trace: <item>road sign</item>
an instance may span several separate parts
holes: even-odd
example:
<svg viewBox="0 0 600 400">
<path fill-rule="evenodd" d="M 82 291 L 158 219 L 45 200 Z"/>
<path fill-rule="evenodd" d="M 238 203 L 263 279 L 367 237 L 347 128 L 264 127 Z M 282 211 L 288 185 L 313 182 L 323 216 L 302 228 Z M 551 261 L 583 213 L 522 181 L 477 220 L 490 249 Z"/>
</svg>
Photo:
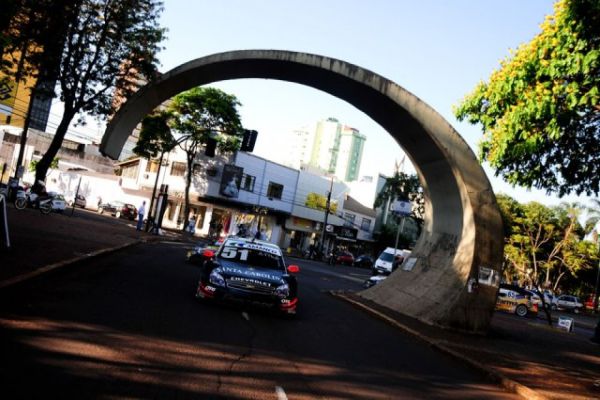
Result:
<svg viewBox="0 0 600 400">
<path fill-rule="evenodd" d="M 397 200 L 391 204 L 391 211 L 399 215 L 404 216 L 409 216 L 411 213 L 411 204 L 409 201 Z"/>
</svg>

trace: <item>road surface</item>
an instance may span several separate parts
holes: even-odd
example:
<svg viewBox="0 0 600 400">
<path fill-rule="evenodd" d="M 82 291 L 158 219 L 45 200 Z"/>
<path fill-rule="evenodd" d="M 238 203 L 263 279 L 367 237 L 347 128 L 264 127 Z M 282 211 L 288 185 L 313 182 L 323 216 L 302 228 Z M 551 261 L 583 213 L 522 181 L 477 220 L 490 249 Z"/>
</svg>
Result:
<svg viewBox="0 0 600 400">
<path fill-rule="evenodd" d="M 293 320 L 287 320 L 255 307 L 229 306 L 199 303 L 194 296 L 199 269 L 184 262 L 184 244 L 166 243 L 141 245 L 70 268 L 0 293 L 0 378 L 4 393 L 14 393 L 9 398 L 145 398 L 270 399 L 359 399 L 446 398 L 454 399 L 516 398 L 459 362 L 435 351 L 419 341 L 331 296 L 327 290 L 336 289 L 359 290 L 370 271 L 292 259 L 287 262 L 301 265 L 299 279 L 301 302 L 299 315 Z"/>
</svg>

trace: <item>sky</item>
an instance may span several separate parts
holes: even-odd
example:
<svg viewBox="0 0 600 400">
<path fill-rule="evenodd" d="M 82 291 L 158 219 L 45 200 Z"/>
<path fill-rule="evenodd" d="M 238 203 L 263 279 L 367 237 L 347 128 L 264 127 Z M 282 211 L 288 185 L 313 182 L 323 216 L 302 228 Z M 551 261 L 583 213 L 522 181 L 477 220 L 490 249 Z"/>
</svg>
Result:
<svg viewBox="0 0 600 400">
<path fill-rule="evenodd" d="M 372 0 L 368 2 L 353 0 L 253 0 L 164 0 L 164 9 L 160 22 L 168 31 L 163 51 L 159 55 L 161 71 L 165 72 L 193 59 L 231 50 L 272 49 L 305 52 L 339 59 L 366 68 L 395 82 L 437 110 L 461 135 L 476 153 L 481 134 L 480 127 L 457 121 L 451 109 L 482 80 L 486 80 L 502 59 L 520 44 L 531 40 L 540 30 L 539 26 L 547 15 L 552 14 L 553 0 L 495 0 L 483 1 L 461 0 Z M 293 130 L 328 117 L 334 117 L 344 124 L 354 127 L 367 137 L 361 175 L 391 174 L 396 161 L 402 158 L 402 151 L 389 134 L 367 116 L 348 103 L 315 89 L 283 81 L 254 79 L 222 82 L 211 85 L 237 96 L 242 105 L 239 109 L 244 127 L 259 131 L 255 154 L 272 160 L 277 145 L 283 145 Z M 586 198 L 571 196 L 559 199 L 544 192 L 510 187 L 486 167 L 486 171 L 496 193 L 507 193 L 522 202 L 536 200 L 548 205 L 566 201 L 586 202 Z"/>
</svg>

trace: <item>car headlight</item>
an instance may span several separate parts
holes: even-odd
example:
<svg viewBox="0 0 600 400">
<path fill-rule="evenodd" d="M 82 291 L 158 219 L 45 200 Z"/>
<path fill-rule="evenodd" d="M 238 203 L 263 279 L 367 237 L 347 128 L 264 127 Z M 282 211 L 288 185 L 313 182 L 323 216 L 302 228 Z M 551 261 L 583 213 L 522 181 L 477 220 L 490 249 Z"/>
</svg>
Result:
<svg viewBox="0 0 600 400">
<path fill-rule="evenodd" d="M 214 285 L 217 286 L 225 287 L 226 285 L 225 279 L 223 277 L 218 271 L 214 270 L 210 273 L 209 280 L 209 282 Z"/>
<path fill-rule="evenodd" d="M 286 282 L 285 284 L 281 285 L 276 288 L 275 293 L 278 297 L 283 298 L 285 298 L 289 296 L 289 286 Z"/>
</svg>

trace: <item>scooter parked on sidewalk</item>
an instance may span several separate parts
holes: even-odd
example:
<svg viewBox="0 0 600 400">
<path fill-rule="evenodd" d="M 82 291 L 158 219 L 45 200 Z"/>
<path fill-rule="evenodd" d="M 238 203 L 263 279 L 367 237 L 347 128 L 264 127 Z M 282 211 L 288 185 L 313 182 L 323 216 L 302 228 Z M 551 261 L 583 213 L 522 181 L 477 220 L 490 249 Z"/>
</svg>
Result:
<svg viewBox="0 0 600 400">
<path fill-rule="evenodd" d="M 27 207 L 37 208 L 44 214 L 49 214 L 52 210 L 52 196 L 41 196 L 35 193 L 31 192 L 31 188 L 26 190 L 18 190 L 14 204 L 16 209 L 21 210 L 25 209 Z"/>
</svg>

